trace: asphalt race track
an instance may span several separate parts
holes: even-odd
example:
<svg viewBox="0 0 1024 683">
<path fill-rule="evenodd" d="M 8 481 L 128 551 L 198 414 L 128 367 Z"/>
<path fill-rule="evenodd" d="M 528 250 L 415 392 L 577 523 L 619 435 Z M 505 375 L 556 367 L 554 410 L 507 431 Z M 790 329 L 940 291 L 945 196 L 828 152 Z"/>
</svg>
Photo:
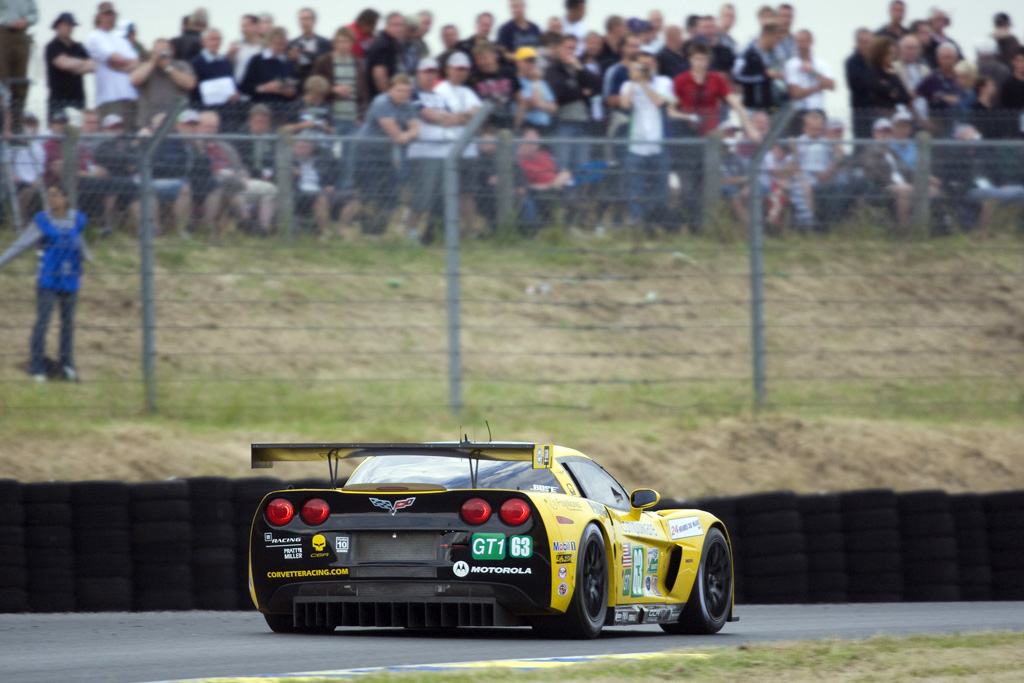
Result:
<svg viewBox="0 0 1024 683">
<path fill-rule="evenodd" d="M 656 627 L 609 628 L 596 641 L 554 641 L 535 638 L 531 629 L 466 629 L 455 634 L 393 629 L 339 629 L 329 636 L 272 635 L 259 614 L 252 612 L 200 612 L 29 614 L 0 614 L 0 682 L 21 683 L 63 681 L 121 683 L 267 674 L 396 665 L 501 659 L 651 652 L 683 647 L 735 646 L 747 642 L 817 638 L 862 638 L 880 634 L 897 635 L 1004 630 L 1024 631 L 1024 603 L 1018 602 L 960 603 L 924 603 L 781 606 L 737 606 L 741 622 L 729 624 L 719 635 L 699 637 L 669 636 Z"/>
</svg>

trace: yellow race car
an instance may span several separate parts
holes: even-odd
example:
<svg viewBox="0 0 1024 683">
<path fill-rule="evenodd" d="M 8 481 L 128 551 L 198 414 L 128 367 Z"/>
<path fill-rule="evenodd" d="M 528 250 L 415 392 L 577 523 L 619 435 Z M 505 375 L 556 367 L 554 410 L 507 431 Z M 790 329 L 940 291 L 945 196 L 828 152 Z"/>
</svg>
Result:
<svg viewBox="0 0 1024 683">
<path fill-rule="evenodd" d="M 266 495 L 255 514 L 250 537 L 249 588 L 255 605 L 274 632 L 323 633 L 339 626 L 437 628 L 529 625 L 550 637 L 595 638 L 606 625 L 658 624 L 669 633 L 714 633 L 733 620 L 734 577 L 731 542 L 723 522 L 707 512 L 691 509 L 650 511 L 660 496 L 650 488 L 628 492 L 598 464 L 577 450 L 550 444 L 463 441 L 444 443 L 382 444 L 252 444 L 252 467 L 265 468 L 279 461 L 326 461 L 331 471 L 332 489 L 286 489 Z M 338 461 L 349 458 L 363 459 L 344 485 L 337 488 Z"/>
</svg>

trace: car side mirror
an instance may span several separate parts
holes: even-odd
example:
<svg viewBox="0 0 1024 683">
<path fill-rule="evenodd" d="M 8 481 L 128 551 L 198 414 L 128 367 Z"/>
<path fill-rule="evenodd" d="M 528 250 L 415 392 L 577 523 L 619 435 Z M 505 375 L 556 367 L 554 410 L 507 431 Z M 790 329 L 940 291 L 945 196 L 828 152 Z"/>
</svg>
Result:
<svg viewBox="0 0 1024 683">
<path fill-rule="evenodd" d="M 656 491 L 649 489 L 636 489 L 630 495 L 630 503 L 632 508 L 637 509 L 646 509 L 651 507 L 658 503 L 660 499 L 660 495 Z"/>
</svg>

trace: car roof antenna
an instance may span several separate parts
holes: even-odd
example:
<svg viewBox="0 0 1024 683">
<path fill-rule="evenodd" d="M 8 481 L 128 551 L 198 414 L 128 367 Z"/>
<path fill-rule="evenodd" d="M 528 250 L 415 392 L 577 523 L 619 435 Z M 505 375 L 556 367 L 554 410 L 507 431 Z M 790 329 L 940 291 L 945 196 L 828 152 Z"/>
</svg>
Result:
<svg viewBox="0 0 1024 683">
<path fill-rule="evenodd" d="M 485 421 L 485 425 L 487 426 L 488 432 L 488 440 L 489 442 L 493 442 L 493 440 L 489 423 L 486 419 Z"/>
</svg>

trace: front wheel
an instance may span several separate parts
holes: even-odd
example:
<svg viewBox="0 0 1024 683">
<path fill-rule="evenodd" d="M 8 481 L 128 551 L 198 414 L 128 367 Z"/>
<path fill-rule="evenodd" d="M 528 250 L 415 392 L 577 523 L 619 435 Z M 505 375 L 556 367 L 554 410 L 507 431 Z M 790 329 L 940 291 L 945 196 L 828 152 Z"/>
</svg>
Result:
<svg viewBox="0 0 1024 683">
<path fill-rule="evenodd" d="M 267 624 L 272 631 L 276 633 L 305 634 L 324 634 L 333 632 L 334 626 L 295 626 L 292 614 L 273 614 L 265 613 L 264 616 Z"/>
<path fill-rule="evenodd" d="M 721 630 L 731 614 L 733 594 L 733 572 L 731 551 L 724 535 L 718 528 L 712 528 L 705 537 L 702 553 L 695 582 L 688 601 L 678 623 L 662 624 L 662 629 L 672 634 L 713 634 Z"/>
<path fill-rule="evenodd" d="M 590 523 L 580 539 L 575 588 L 569 607 L 564 615 L 556 617 L 547 617 L 535 623 L 534 628 L 547 637 L 570 639 L 592 639 L 599 635 L 605 622 L 608 606 L 608 568 L 607 555 L 603 535 L 596 525 Z"/>
</svg>

